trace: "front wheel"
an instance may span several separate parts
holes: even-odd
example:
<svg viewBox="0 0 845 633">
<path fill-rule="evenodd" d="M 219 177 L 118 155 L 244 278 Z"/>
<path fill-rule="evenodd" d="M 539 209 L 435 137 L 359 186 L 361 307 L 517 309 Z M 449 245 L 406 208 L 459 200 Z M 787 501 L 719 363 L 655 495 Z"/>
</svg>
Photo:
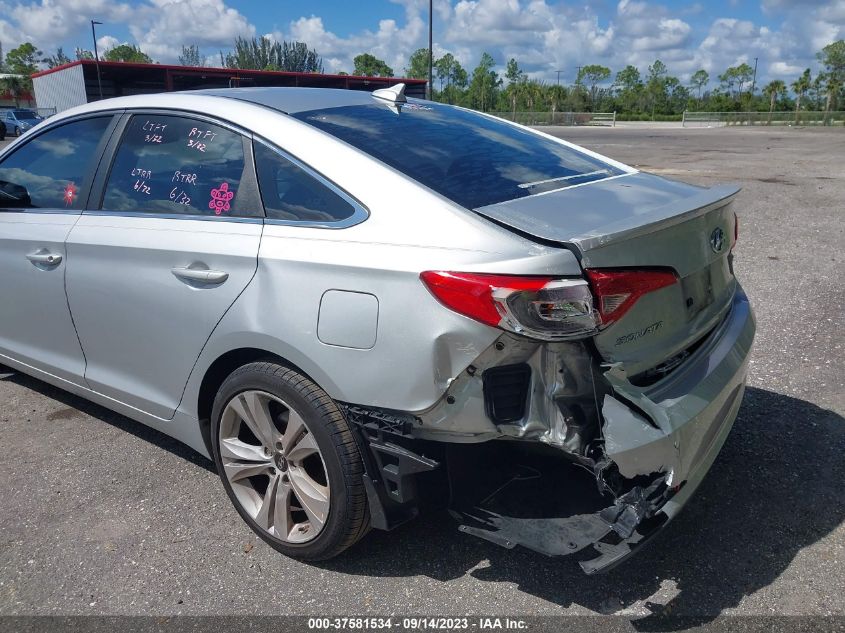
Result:
<svg viewBox="0 0 845 633">
<path fill-rule="evenodd" d="M 20 137 L 22 133 L 21 128 L 19 127 L 15 127 L 15 135 L 16 137 Z"/>
<path fill-rule="evenodd" d="M 362 480 L 363 465 L 359 451 L 345 418 L 333 400 L 313 382 L 292 369 L 270 362 L 257 362 L 239 368 L 225 380 L 215 399 L 212 412 L 212 443 L 215 463 L 229 497 L 244 520 L 263 540 L 282 553 L 302 560 L 323 560 L 334 557 L 356 542 L 368 530 L 369 522 L 366 495 Z"/>
</svg>

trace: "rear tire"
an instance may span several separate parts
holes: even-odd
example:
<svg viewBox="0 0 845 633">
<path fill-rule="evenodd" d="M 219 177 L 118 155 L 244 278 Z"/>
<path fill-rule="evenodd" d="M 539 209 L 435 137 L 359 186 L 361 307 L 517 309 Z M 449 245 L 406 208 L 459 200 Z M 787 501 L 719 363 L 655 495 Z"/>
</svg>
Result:
<svg viewBox="0 0 845 633">
<path fill-rule="evenodd" d="M 213 403 L 211 433 L 213 457 L 227 494 L 243 519 L 264 541 L 283 554 L 302 560 L 325 560 L 336 556 L 359 540 L 368 530 L 369 518 L 366 494 L 362 479 L 364 468 L 359 450 L 345 418 L 334 401 L 312 381 L 294 370 L 273 362 L 255 362 L 237 369 L 222 384 Z"/>
</svg>

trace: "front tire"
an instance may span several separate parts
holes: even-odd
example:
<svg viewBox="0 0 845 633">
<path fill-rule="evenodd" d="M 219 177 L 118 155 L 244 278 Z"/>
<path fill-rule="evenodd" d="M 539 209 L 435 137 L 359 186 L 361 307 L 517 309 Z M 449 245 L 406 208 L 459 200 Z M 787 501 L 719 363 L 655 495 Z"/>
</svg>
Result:
<svg viewBox="0 0 845 633">
<path fill-rule="evenodd" d="M 22 133 L 21 128 L 19 127 L 15 127 L 15 135 L 16 137 L 20 137 Z"/>
<path fill-rule="evenodd" d="M 362 479 L 364 469 L 360 453 L 345 418 L 333 400 L 312 381 L 294 370 L 272 362 L 255 362 L 239 368 L 224 381 L 214 401 L 211 430 L 213 457 L 227 494 L 244 520 L 263 540 L 282 553 L 301 560 L 324 560 L 334 557 L 353 544 L 368 530 L 369 520 L 366 495 Z"/>
</svg>

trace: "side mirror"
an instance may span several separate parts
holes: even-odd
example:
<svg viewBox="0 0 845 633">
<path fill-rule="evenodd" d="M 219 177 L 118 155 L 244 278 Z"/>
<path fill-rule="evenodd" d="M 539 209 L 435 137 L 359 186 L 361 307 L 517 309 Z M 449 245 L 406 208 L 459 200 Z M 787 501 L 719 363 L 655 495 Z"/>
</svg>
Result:
<svg viewBox="0 0 845 633">
<path fill-rule="evenodd" d="M 28 191 L 24 186 L 5 181 L 0 181 L 0 208 L 30 208 L 32 205 L 31 198 Z"/>
</svg>

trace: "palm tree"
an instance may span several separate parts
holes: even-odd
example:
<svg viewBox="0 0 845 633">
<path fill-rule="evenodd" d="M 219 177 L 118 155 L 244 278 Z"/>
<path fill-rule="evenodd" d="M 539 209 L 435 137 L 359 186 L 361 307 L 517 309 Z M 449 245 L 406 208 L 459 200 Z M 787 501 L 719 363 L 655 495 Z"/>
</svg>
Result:
<svg viewBox="0 0 845 633">
<path fill-rule="evenodd" d="M 516 113 L 518 101 L 525 94 L 525 82 L 521 80 L 512 82 L 507 86 L 506 91 L 507 92 L 512 106 L 512 120 L 516 121 Z"/>
<path fill-rule="evenodd" d="M 533 113 L 535 109 L 535 105 L 537 101 L 541 100 L 544 94 L 544 88 L 538 81 L 531 80 L 526 83 L 524 95 L 527 102 L 528 111 Z M 533 122 L 533 114 L 532 115 L 532 124 Z"/>
<path fill-rule="evenodd" d="M 795 123 L 799 123 L 799 114 L 801 98 L 810 88 L 812 83 L 810 70 L 808 67 L 798 79 L 791 84 L 791 88 L 795 92 L 796 96 Z"/>
<path fill-rule="evenodd" d="M 768 119 L 768 124 L 771 124 L 772 115 L 777 98 L 786 91 L 786 86 L 784 81 L 778 79 L 770 82 L 763 90 L 764 94 L 770 97 L 770 107 Z"/>
<path fill-rule="evenodd" d="M 553 84 L 547 88 L 547 97 L 551 106 L 551 124 L 554 124 L 556 111 L 566 98 L 567 94 L 566 89 L 558 84 Z"/>
<path fill-rule="evenodd" d="M 11 95 L 15 103 L 15 108 L 20 107 L 21 96 L 28 88 L 27 84 L 28 78 L 15 75 L 8 75 L 0 80 L 0 87 Z"/>
<path fill-rule="evenodd" d="M 841 80 L 837 78 L 834 73 L 828 73 L 826 76 L 826 81 L 825 88 L 827 95 L 826 94 L 825 116 L 824 115 L 825 124 L 828 124 L 829 114 L 832 108 L 834 98 L 841 91 L 843 84 Z"/>
</svg>

